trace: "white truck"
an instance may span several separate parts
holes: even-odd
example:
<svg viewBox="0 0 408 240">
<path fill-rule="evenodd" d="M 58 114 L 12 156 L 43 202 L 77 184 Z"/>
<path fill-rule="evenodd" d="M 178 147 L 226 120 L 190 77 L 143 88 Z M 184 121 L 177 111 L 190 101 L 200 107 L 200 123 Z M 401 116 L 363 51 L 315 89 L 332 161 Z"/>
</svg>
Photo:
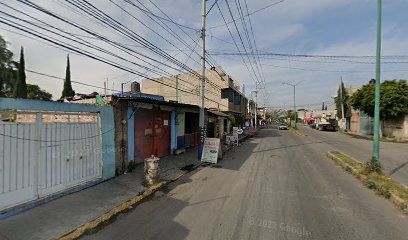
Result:
<svg viewBox="0 0 408 240">
<path fill-rule="evenodd" d="M 338 126 L 336 118 L 329 113 L 324 113 L 323 112 L 322 117 L 316 119 L 316 129 L 322 131 L 336 131 Z"/>
</svg>

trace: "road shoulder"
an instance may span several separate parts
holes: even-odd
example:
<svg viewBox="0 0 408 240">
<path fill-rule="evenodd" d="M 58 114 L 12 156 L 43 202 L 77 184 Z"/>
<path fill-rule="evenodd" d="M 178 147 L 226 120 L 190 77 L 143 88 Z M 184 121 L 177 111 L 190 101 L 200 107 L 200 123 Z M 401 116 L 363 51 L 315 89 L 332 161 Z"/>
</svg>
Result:
<svg viewBox="0 0 408 240">
<path fill-rule="evenodd" d="M 330 151 L 327 153 L 327 157 L 333 160 L 337 164 L 350 173 L 362 182 L 364 186 L 375 191 L 379 195 L 381 195 L 392 202 L 396 207 L 404 213 L 408 215 L 408 187 L 396 181 L 390 177 L 386 175 L 374 172 L 371 173 L 366 171 L 365 165 L 361 162 L 352 158 L 346 154 L 336 151 Z"/>
</svg>

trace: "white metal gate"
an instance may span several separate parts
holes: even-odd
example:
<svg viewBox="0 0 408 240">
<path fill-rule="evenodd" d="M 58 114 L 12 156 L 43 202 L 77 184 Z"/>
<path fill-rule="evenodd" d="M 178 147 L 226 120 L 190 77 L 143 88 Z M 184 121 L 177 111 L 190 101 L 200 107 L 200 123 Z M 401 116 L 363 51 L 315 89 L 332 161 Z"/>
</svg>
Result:
<svg viewBox="0 0 408 240">
<path fill-rule="evenodd" d="M 54 193 L 98 179 L 102 176 L 102 134 L 100 124 L 100 118 L 98 113 L 37 112 L 0 112 L 0 210 Z"/>
</svg>

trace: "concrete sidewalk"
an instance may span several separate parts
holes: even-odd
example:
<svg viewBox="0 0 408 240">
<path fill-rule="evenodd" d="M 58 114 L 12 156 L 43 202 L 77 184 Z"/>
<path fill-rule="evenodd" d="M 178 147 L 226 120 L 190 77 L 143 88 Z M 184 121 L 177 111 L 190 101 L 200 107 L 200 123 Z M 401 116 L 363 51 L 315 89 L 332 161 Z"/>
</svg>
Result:
<svg viewBox="0 0 408 240">
<path fill-rule="evenodd" d="M 18 239 L 31 240 L 55 239 L 68 232 L 98 217 L 113 208 L 131 199 L 145 191 L 146 187 L 142 185 L 143 181 L 143 164 L 140 164 L 130 173 L 125 174 L 81 191 L 68 195 L 13 216 L 0 220 L 0 239 L 8 239 L 13 240 Z M 160 162 L 161 176 L 162 180 L 171 180 L 186 172 L 179 169 L 189 165 L 197 165 L 201 163 L 197 159 L 197 149 L 191 149 L 186 152 L 178 156 L 170 156 L 162 158 Z"/>
<path fill-rule="evenodd" d="M 373 140 L 373 136 L 371 135 L 361 134 L 363 133 L 352 132 L 348 131 L 348 132 L 339 131 L 339 133 L 345 134 L 356 138 L 359 139 Z M 406 139 L 398 139 L 392 138 L 382 137 L 381 136 L 380 141 L 385 142 L 406 143 L 408 143 L 408 140 Z"/>
</svg>

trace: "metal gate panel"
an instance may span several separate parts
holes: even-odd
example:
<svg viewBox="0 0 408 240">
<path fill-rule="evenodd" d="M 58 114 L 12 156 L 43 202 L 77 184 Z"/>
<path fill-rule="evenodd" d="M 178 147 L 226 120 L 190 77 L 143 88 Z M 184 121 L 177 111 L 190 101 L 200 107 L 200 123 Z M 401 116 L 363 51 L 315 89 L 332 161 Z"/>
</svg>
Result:
<svg viewBox="0 0 408 240">
<path fill-rule="evenodd" d="M 95 115 L 97 121 L 91 122 L 81 122 L 80 120 L 72 122 L 64 122 L 44 123 L 42 126 L 42 139 L 48 139 L 42 144 L 40 156 L 40 166 L 41 186 L 39 194 L 43 196 L 99 178 L 102 176 L 102 152 L 101 131 L 98 115 Z M 91 115 L 82 115 L 85 116 L 93 116 Z"/>
<path fill-rule="evenodd" d="M 35 124 L 28 124 L 2 123 L 0 126 L 1 135 L 0 136 L 0 209 L 6 206 L 18 204 L 36 198 L 34 182 L 35 170 L 34 165 L 30 159 L 31 156 L 35 156 L 36 151 L 34 142 L 26 139 L 35 139 L 36 135 Z"/>
<path fill-rule="evenodd" d="M 30 112 L 15 111 L 4 115 L 13 116 L 6 120 L 0 111 L 0 210 L 9 207 L 32 200 L 98 179 L 102 177 L 102 135 L 99 114 L 95 113 L 82 113 L 48 112 L 38 113 Z"/>
</svg>

